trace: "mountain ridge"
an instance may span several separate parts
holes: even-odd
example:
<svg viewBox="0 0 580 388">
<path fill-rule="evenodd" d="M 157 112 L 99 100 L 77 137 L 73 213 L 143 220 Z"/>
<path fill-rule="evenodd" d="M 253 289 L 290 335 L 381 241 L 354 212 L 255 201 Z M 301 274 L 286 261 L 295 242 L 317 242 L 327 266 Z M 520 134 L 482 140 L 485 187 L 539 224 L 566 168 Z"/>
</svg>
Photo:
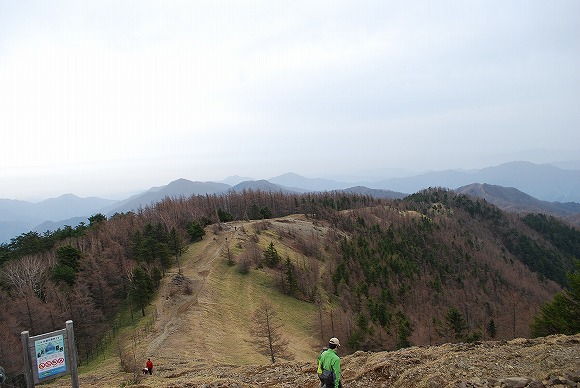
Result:
<svg viewBox="0 0 580 388">
<path fill-rule="evenodd" d="M 137 361 L 152 357 L 160 373 L 148 380 L 157 387 L 199 384 L 267 384 L 259 372 L 270 360 L 253 342 L 254 313 L 263 302 L 270 302 L 277 312 L 290 355 L 278 355 L 281 366 L 273 365 L 298 386 L 306 386 L 290 374 L 308 364 L 303 383 L 316 383 L 313 360 L 330 336 L 340 337 L 345 358 L 345 380 L 364 387 L 370 377 L 383 384 L 416 382 L 384 372 L 387 365 L 399 375 L 410 366 L 405 355 L 400 360 L 401 366 L 363 354 L 456 341 L 474 342 L 465 346 L 479 354 L 486 350 L 475 342 L 488 339 L 507 340 L 532 334 L 530 325 L 540 308 L 565 286 L 565 272 L 571 269 L 572 257 L 580 255 L 580 231 L 541 217 L 529 221 L 485 202 L 448 190 L 430 188 L 398 200 L 384 200 L 336 191 L 302 195 L 267 195 L 249 190 L 225 195 L 167 199 L 144 211 L 116 215 L 55 241 L 48 235 L 37 244 L 51 243 L 31 258 L 28 241 L 22 241 L 21 250 L 3 251 L 3 272 L 17 274 L 34 262 L 49 276 L 35 277 L 40 293 L 28 292 L 28 284 L 13 276 L 0 291 L 5 302 L 0 328 L 6 332 L 5 343 L 18 344 L 20 331 L 28 329 L 34 334 L 54 330 L 57 323 L 74 317 L 80 355 L 89 361 L 105 359 L 112 380 L 103 380 L 104 368 L 97 368 L 100 378 L 92 381 L 101 386 L 121 386 L 128 375 L 120 371 L 120 365 L 139 373 Z M 73 277 L 57 273 L 63 257 L 57 250 L 65 245 L 78 254 Z M 204 237 L 191 239 L 188 224 L 205 220 Z M 183 237 L 182 256 L 170 253 L 170 234 Z M 20 359 L 17 346 L 5 346 L 2 363 Z M 447 324 L 450 311 L 465 319 L 458 329 Z M 489 378 L 507 377 L 490 363 L 474 364 L 489 367 Z M 98 353 L 102 337 L 108 338 L 108 354 Z M 245 367 L 258 380 L 247 380 L 238 370 Z M 223 221 L 216 209 L 226 209 L 230 221 Z M 398 353 L 418 358 L 417 348 Z M 70 309 L 57 308 L 69 297 Z M 349 377 L 346 360 L 355 360 Z M 435 385 L 444 375 L 430 375 Z M 11 362 L 11 373 L 18 372 L 18 364 Z M 359 369 L 372 363 L 378 368 Z M 537 346 L 530 340 L 525 349 Z M 125 316 L 126 327 L 119 325 Z"/>
<path fill-rule="evenodd" d="M 162 186 L 157 186 L 123 200 L 107 200 L 94 197 L 80 198 L 72 194 L 65 194 L 56 198 L 51 198 L 37 203 L 15 200 L 0 199 L 0 242 L 7 241 L 20 233 L 31 231 L 45 232 L 49 227 L 55 229 L 67 225 L 71 226 L 81 218 L 100 213 L 110 216 L 115 213 L 134 211 L 162 200 L 166 197 L 187 197 L 191 195 L 219 195 L 231 190 L 241 190 L 245 189 L 302 193 L 312 191 L 323 191 L 342 190 L 389 198 L 401 198 L 406 195 L 428 187 L 462 188 L 472 184 L 488 184 L 515 188 L 546 203 L 534 207 L 555 215 L 564 212 L 564 218 L 576 225 L 580 225 L 580 217 L 575 216 L 576 206 L 558 204 L 556 200 L 549 200 L 545 198 L 559 198 L 570 204 L 580 202 L 580 170 L 567 170 L 550 165 L 538 165 L 528 162 L 511 162 L 476 170 L 450 170 L 434 172 L 403 178 L 395 178 L 374 182 L 360 182 L 355 184 L 322 178 L 307 178 L 290 172 L 265 180 L 246 180 L 236 182 L 244 177 L 232 176 L 225 179 L 232 183 L 238 182 L 233 186 L 226 183 L 209 181 L 203 182 L 181 178 Z M 524 211 L 519 207 L 488 197 L 489 200 L 506 210 Z M 537 188 L 530 187 L 533 181 Z M 530 191 L 523 190 L 522 186 L 527 187 Z M 484 193 L 480 193 L 482 198 L 486 198 Z M 534 191 L 540 195 L 533 195 Z M 554 201 L 554 205 L 547 204 Z"/>
<path fill-rule="evenodd" d="M 113 356 L 98 362 L 99 367 L 80 374 L 82 387 L 119 387 L 134 377 L 139 387 L 240 386 L 245 387 L 318 387 L 315 363 L 316 357 L 327 336 L 318 337 L 316 306 L 272 290 L 267 269 L 252 268 L 248 275 L 241 275 L 226 263 L 226 247 L 247 247 L 255 239 L 251 237 L 254 231 L 260 231 L 256 237 L 262 249 L 268 241 L 275 241 L 281 255 L 290 255 L 298 262 L 311 259 L 296 257 L 298 244 L 290 244 L 316 234 L 322 240 L 333 233 L 326 222 L 309 220 L 302 214 L 263 221 L 235 221 L 222 224 L 220 228 L 207 228 L 209 236 L 191 245 L 178 270 L 174 268 L 163 279 L 158 295 L 146 311 L 151 320 L 139 334 L 138 341 L 129 335 L 117 341 L 136 344 L 129 348 L 141 361 L 151 357 L 156 365 L 152 376 L 136 378 L 130 373 L 120 371 L 119 361 Z M 417 346 L 388 351 L 358 351 L 346 354 L 340 350 L 344 383 L 351 387 L 367 387 L 381 384 L 393 387 L 428 386 L 446 387 L 469 386 L 497 386 L 512 379 L 543 382 L 560 375 L 563 381 L 578 377 L 580 334 L 573 336 L 553 336 L 535 339 L 485 340 L 472 343 L 447 343 Z M 263 355 L 258 354 L 248 339 L 251 326 L 250 313 L 264 297 L 270 299 L 284 321 L 284 333 L 289 340 L 288 348 L 295 353 L 295 360 L 280 360 L 273 364 Z M 65 388 L 69 382 L 64 378 L 46 385 L 53 388 Z M 512 313 L 497 311 L 505 318 Z M 238 259 L 243 257 L 242 252 L 237 251 Z M 339 310 L 335 312 L 338 321 Z"/>
<path fill-rule="evenodd" d="M 580 202 L 580 170 L 566 170 L 547 164 L 537 164 L 520 161 L 516 161 L 482 169 L 469 171 L 449 170 L 433 172 L 402 178 L 394 178 L 381 181 L 375 185 L 379 188 L 386 188 L 392 190 L 412 193 L 427 187 L 438 187 L 455 188 L 474 183 L 485 183 L 511 187 L 514 187 L 535 197 L 547 201 Z"/>
</svg>

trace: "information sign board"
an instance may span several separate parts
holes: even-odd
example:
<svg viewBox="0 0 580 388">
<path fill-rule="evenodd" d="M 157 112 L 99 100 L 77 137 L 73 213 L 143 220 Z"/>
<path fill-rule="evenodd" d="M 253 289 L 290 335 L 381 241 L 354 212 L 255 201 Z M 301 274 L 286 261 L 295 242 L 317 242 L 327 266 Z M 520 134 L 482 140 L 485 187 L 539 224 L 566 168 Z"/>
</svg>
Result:
<svg viewBox="0 0 580 388">
<path fill-rule="evenodd" d="M 43 338 L 34 340 L 34 347 L 36 355 L 36 372 L 40 381 L 41 380 L 49 377 L 53 377 L 67 372 L 64 342 L 64 330 L 61 334 L 53 335 Z"/>
<path fill-rule="evenodd" d="M 24 351 L 24 372 L 27 388 L 34 388 L 35 384 L 42 383 L 69 373 L 71 377 L 72 388 L 79 388 L 78 379 L 77 357 L 75 344 L 73 324 L 72 320 L 67 320 L 65 329 L 30 337 L 28 330 L 21 333 L 21 339 Z"/>
</svg>

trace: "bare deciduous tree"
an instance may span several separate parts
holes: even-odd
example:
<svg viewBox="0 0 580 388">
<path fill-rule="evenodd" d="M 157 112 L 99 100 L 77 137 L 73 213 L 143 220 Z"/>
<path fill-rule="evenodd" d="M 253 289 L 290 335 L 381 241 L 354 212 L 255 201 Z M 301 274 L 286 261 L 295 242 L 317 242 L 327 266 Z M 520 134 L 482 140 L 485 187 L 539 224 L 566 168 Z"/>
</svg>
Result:
<svg viewBox="0 0 580 388">
<path fill-rule="evenodd" d="M 230 248 L 229 244 L 225 243 L 227 244 L 222 248 L 220 252 L 220 256 L 225 259 L 226 259 L 228 265 L 231 266 L 235 265 L 235 262 L 233 254 Z"/>
<path fill-rule="evenodd" d="M 25 256 L 20 259 L 9 262 L 3 267 L 3 276 L 17 293 L 24 295 L 28 290 L 32 291 L 37 295 L 41 294 L 44 282 L 46 279 L 46 274 L 48 266 L 47 263 L 38 257 L 32 256 Z"/>
<path fill-rule="evenodd" d="M 252 259 L 249 254 L 248 251 L 244 251 L 240 257 L 239 259 L 238 266 L 238 272 L 242 274 L 248 274 L 250 270 Z"/>
<path fill-rule="evenodd" d="M 282 358 L 288 360 L 294 359 L 287 346 L 289 342 L 283 338 L 280 331 L 283 325 L 277 317 L 276 312 L 270 303 L 264 302 L 255 310 L 252 318 L 254 325 L 251 332 L 252 336 L 252 342 L 258 347 L 258 351 L 262 354 L 270 357 L 272 363 L 275 363 L 276 358 Z"/>
</svg>

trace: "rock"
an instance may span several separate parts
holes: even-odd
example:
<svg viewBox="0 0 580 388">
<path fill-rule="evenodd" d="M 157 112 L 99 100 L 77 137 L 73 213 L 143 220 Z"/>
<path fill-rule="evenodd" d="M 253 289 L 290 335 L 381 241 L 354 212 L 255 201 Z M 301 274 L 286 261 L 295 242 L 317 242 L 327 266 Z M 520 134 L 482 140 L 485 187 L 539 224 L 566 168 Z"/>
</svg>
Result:
<svg viewBox="0 0 580 388">
<path fill-rule="evenodd" d="M 528 384 L 527 388 L 545 388 L 545 386 L 542 382 L 538 381 L 533 381 Z"/>
<path fill-rule="evenodd" d="M 552 377 L 547 380 L 546 385 L 551 386 L 559 385 L 563 384 L 560 379 L 559 377 Z"/>
<path fill-rule="evenodd" d="M 573 372 L 567 374 L 566 377 L 570 380 L 576 383 L 580 383 L 580 370 Z"/>
<path fill-rule="evenodd" d="M 501 387 L 510 388 L 525 388 L 532 381 L 530 378 L 524 377 L 510 377 L 503 379 L 499 382 Z"/>
</svg>

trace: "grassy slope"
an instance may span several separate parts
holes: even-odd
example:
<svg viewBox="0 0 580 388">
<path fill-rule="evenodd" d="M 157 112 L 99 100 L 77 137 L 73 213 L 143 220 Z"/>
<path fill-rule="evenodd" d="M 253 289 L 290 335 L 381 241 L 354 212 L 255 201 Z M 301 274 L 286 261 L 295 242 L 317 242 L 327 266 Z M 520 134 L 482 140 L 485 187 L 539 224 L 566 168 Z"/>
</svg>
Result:
<svg viewBox="0 0 580 388">
<path fill-rule="evenodd" d="M 222 250 L 228 245 L 234 254 L 239 254 L 254 231 L 251 222 L 240 223 L 235 222 L 226 225 L 217 234 L 209 230 L 203 240 L 190 245 L 188 250 L 180 259 L 181 274 L 189 280 L 190 293 L 185 292 L 183 284 L 176 284 L 176 279 L 180 278 L 177 267 L 166 273 L 155 299 L 146 311 L 147 316 L 132 326 L 121 331 L 111 343 L 105 356 L 80 369 L 81 376 L 85 384 L 90 381 L 102 386 L 118 386 L 131 379 L 132 374 L 122 373 L 118 356 L 118 344 L 122 344 L 128 354 L 134 353 L 139 369 L 148 357 L 152 358 L 158 370 L 182 370 L 216 364 L 250 365 L 269 364 L 269 358 L 258 353 L 251 341 L 250 330 L 253 324 L 251 318 L 253 311 L 264 300 L 271 302 L 283 325 L 282 330 L 296 361 L 311 362 L 316 358 L 319 345 L 314 324 L 317 310 L 314 305 L 282 294 L 273 287 L 274 279 L 263 269 L 252 268 L 247 276 L 239 273 L 236 266 L 228 266 Z M 263 249 L 278 236 L 273 232 L 268 231 L 259 235 L 259 245 Z M 53 387 L 68 386 L 70 379 L 66 377 L 49 385 Z M 283 247 L 279 253 L 285 257 L 295 255 L 289 247 Z M 151 375 L 149 382 L 157 378 Z"/>
<path fill-rule="evenodd" d="M 251 316 L 255 308 L 264 300 L 270 300 L 283 324 L 284 336 L 289 340 L 291 350 L 295 355 L 297 360 L 311 359 L 314 349 L 318 346 L 313 338 L 309 322 L 313 322 L 315 310 L 313 305 L 281 294 L 272 287 L 272 279 L 264 270 L 252 269 L 248 275 L 243 275 L 238 272 L 236 266 L 228 266 L 225 259 L 221 253 L 228 244 L 235 253 L 234 247 L 246 243 L 251 225 L 246 224 L 245 229 L 247 234 L 238 229 L 234 231 L 233 224 L 226 225 L 225 229 L 217 234 L 210 233 L 201 241 L 191 245 L 188 252 L 183 259 L 183 274 L 193 282 L 193 295 L 185 295 L 179 292 L 169 297 L 168 285 L 174 274 L 167 276 L 161 289 L 161 296 L 156 304 L 159 317 L 156 323 L 151 343 L 146 352 L 159 360 L 181 358 L 203 362 L 212 362 L 242 364 L 265 363 L 268 358 L 257 353 L 251 343 L 250 330 L 252 326 Z M 269 243 L 267 236 L 262 236 L 261 246 Z"/>
</svg>

